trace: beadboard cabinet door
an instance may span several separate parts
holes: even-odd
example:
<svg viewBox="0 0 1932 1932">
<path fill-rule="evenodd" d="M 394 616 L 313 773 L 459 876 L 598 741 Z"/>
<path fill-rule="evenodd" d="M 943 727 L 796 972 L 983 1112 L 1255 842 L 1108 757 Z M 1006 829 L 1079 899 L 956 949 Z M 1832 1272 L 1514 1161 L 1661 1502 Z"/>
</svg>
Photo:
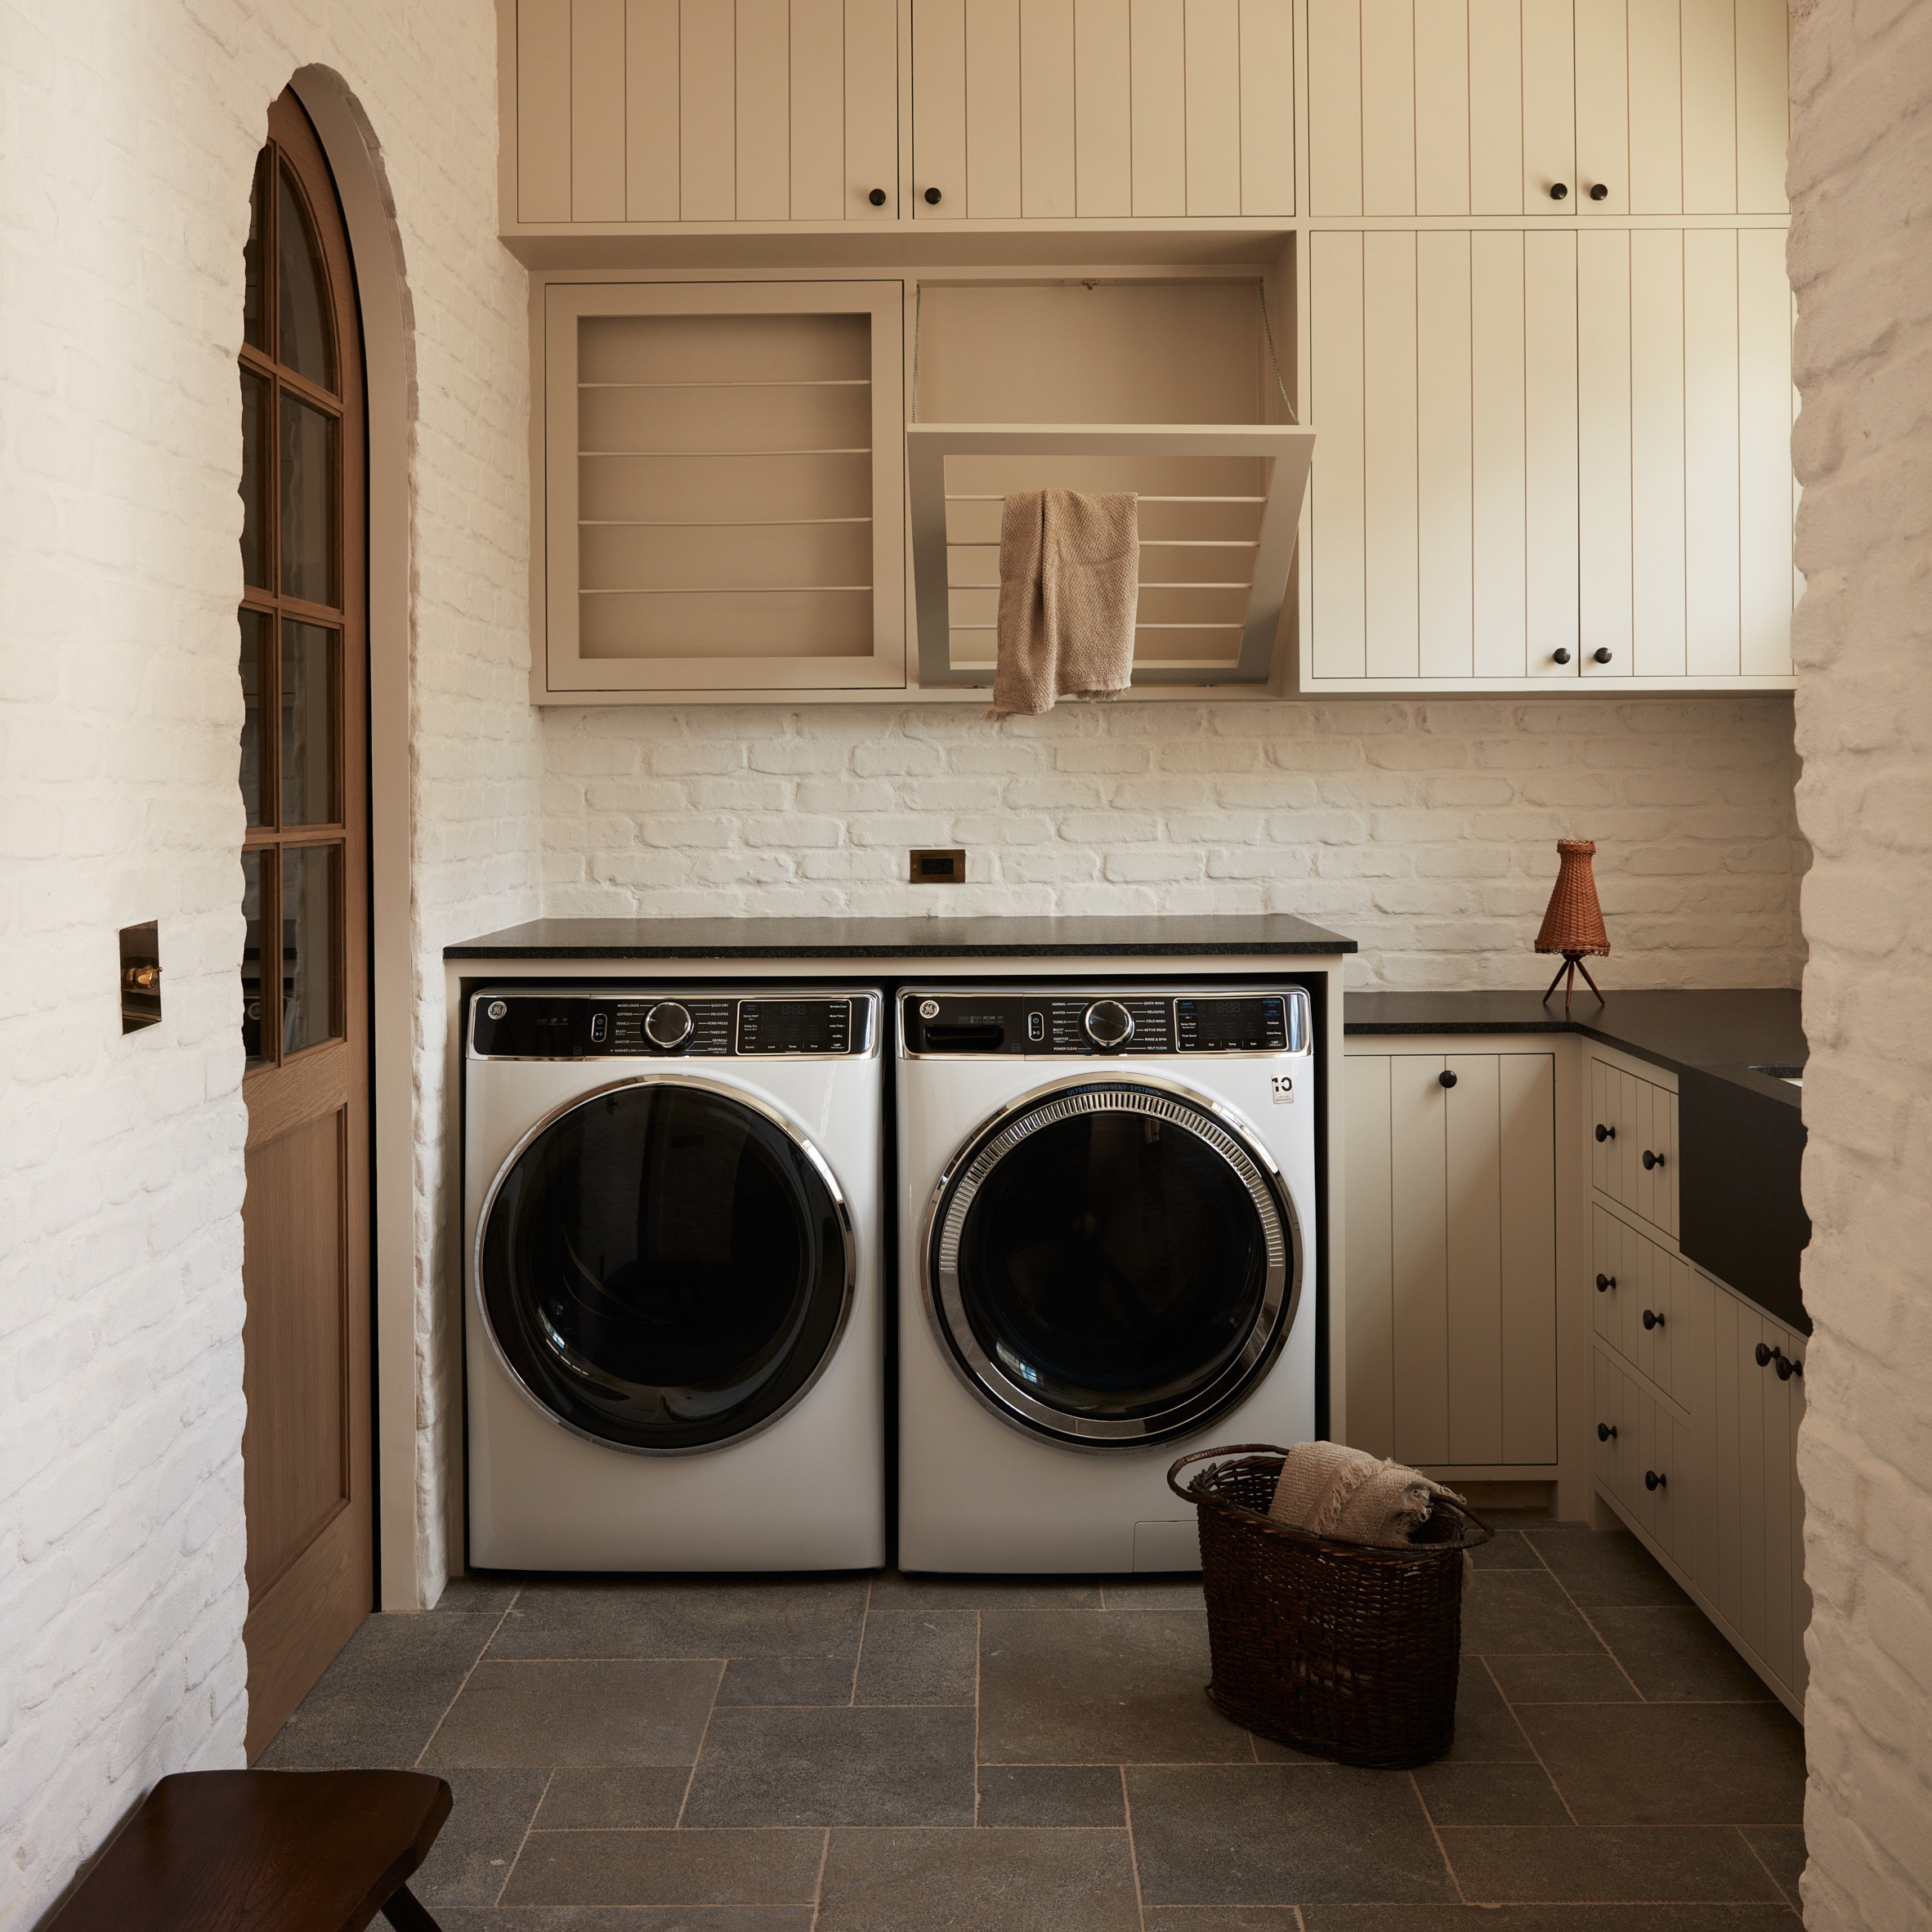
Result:
<svg viewBox="0 0 1932 1932">
<path fill-rule="evenodd" d="M 1787 137 L 1787 31 L 1783 0 L 1309 0 L 1310 211 L 1317 217 L 1545 216 L 1567 222 L 1594 215 L 1782 214 Z"/>
<path fill-rule="evenodd" d="M 521 223 L 760 223 L 895 218 L 898 212 L 897 0 L 516 0 L 516 219 Z"/>
<path fill-rule="evenodd" d="M 1346 1062 L 1348 1196 L 1347 1379 L 1349 1438 L 1355 1447 L 1425 1467 L 1549 1466 L 1557 1462 L 1554 1062 L 1550 1053 L 1481 1053 L 1465 1055 L 1350 1054 Z"/>
<path fill-rule="evenodd" d="M 913 0 L 913 210 L 919 219 L 996 221 L 1289 216 L 1294 212 L 1293 0 Z"/>
</svg>

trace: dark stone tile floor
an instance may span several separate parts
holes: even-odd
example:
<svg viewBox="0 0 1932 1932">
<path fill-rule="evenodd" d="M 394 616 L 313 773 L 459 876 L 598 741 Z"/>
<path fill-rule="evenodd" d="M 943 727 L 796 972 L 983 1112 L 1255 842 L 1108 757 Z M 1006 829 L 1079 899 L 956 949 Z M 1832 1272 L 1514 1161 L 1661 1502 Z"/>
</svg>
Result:
<svg viewBox="0 0 1932 1932">
<path fill-rule="evenodd" d="M 1800 1730 L 1631 1537 L 1523 1517 L 1482 1552 L 1469 1587 L 1457 1741 L 1447 1759 L 1411 1773 L 1340 1768 L 1250 1736 L 1207 1703 L 1205 1623 L 1194 1580 L 864 1576 L 458 1579 L 432 1615 L 370 1618 L 260 1760 L 267 1767 L 423 1766 L 450 1781 L 455 1808 L 416 1889 L 449 1932 L 1796 1932 L 1803 1766 Z"/>
</svg>

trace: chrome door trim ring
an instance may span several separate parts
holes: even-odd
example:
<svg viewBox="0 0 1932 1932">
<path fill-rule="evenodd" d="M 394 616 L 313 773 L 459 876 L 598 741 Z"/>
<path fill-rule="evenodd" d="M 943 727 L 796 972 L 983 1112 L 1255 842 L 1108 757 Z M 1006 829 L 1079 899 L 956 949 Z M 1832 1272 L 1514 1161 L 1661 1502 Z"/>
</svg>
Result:
<svg viewBox="0 0 1932 1932">
<path fill-rule="evenodd" d="M 1209 1096 L 1165 1080 L 1089 1074 L 1051 1083 L 1002 1105 L 964 1138 L 941 1172 L 928 1201 L 921 1241 L 921 1301 L 939 1350 L 976 1400 L 1008 1424 L 1071 1448 L 1094 1452 L 1163 1442 L 1205 1424 L 1234 1403 L 1278 1356 L 1296 1317 L 1302 1286 L 1303 1246 L 1295 1202 L 1277 1165 L 1238 1113 Z M 1109 1421 L 1081 1418 L 1035 1398 L 1008 1375 L 981 1348 L 965 1313 L 958 1278 L 958 1245 L 965 1215 L 988 1174 L 1033 1131 L 1076 1113 L 1102 1111 L 1102 1097 L 1125 1101 L 1120 1111 L 1144 1112 L 1172 1120 L 1204 1139 L 1236 1173 L 1262 1222 L 1268 1254 L 1259 1316 L 1241 1352 L 1204 1389 L 1155 1415 Z"/>
<path fill-rule="evenodd" d="M 815 1386 L 843 1343 L 856 1299 L 857 1249 L 850 1206 L 830 1165 L 798 1125 L 762 1098 L 726 1082 L 667 1071 L 636 1076 L 607 1083 L 572 1097 L 542 1116 L 514 1144 L 490 1182 L 477 1216 L 468 1256 L 472 1303 L 493 1354 L 514 1387 L 553 1425 L 602 1448 L 622 1453 L 653 1456 L 682 1456 L 712 1453 L 749 1441 L 787 1415 Z M 810 1373 L 784 1404 L 738 1433 L 695 1446 L 661 1447 L 622 1442 L 581 1427 L 561 1415 L 529 1384 L 507 1355 L 491 1319 L 484 1291 L 484 1246 L 494 1205 L 509 1173 L 525 1152 L 557 1121 L 593 1101 L 618 1091 L 658 1085 L 692 1089 L 740 1103 L 769 1122 L 803 1154 L 826 1188 L 838 1217 L 845 1262 L 839 1313 L 829 1340 Z"/>
</svg>

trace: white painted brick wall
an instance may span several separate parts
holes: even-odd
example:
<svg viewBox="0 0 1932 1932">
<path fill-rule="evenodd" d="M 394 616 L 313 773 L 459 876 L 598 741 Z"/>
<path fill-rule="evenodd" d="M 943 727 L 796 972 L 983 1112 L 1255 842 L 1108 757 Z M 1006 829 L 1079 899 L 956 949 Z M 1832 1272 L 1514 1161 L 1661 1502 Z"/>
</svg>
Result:
<svg viewBox="0 0 1932 1932">
<path fill-rule="evenodd" d="M 1558 837 L 1590 836 L 1613 946 L 1608 983 L 1628 986 L 1792 985 L 1798 972 L 1791 709 L 1784 699 L 1079 704 L 994 726 L 969 707 L 546 710 L 543 831 L 546 911 L 553 915 L 780 914 L 929 915 L 1295 912 L 1359 939 L 1353 983 L 1391 987 L 1527 986 L 1547 981 L 1547 965 L 1529 950 L 1555 874 Z M 968 847 L 968 883 L 963 889 L 910 886 L 906 853 L 915 844 Z"/>
<path fill-rule="evenodd" d="M 320 62 L 343 75 L 382 142 L 417 322 L 414 530 L 417 1070 L 425 1119 L 440 1117 L 442 944 L 536 910 L 536 730 L 526 705 L 525 280 L 495 242 L 495 23 L 488 0 L 65 0 L 59 4 L 0 6 L 0 1928 L 31 1925 L 159 1774 L 240 1761 L 244 1697 L 240 1228 L 243 1138 L 236 639 L 239 342 L 248 187 L 269 103 L 298 67 Z M 167 982 L 165 1023 L 126 1039 L 118 1031 L 116 927 L 159 917 Z M 428 1143 L 417 1158 L 425 1356 L 447 1363 L 447 1335 L 432 1320 L 441 1149 Z M 447 1380 L 428 1379 L 419 1407 L 436 1465 L 450 1445 Z M 433 1474 L 420 1503 L 424 1540 L 442 1553 L 444 1488 Z"/>
<path fill-rule="evenodd" d="M 1792 272 L 1799 302 L 1797 463 L 1805 488 L 1797 547 L 1809 584 L 1798 617 L 1800 817 L 1817 854 L 1802 906 L 1811 955 L 1803 982 L 1808 1036 L 1806 1197 L 1814 1229 L 1805 1268 L 1805 1300 L 1814 1322 L 1798 1465 L 1806 1498 L 1806 1565 L 1814 1604 L 1809 1647 L 1806 1922 L 1813 1932 L 1896 1932 L 1932 1925 L 1932 1313 L 1926 1261 L 1932 1237 L 1932 1031 L 1923 1023 L 1932 977 L 1932 12 L 1922 0 L 1799 0 L 1793 52 Z"/>
</svg>

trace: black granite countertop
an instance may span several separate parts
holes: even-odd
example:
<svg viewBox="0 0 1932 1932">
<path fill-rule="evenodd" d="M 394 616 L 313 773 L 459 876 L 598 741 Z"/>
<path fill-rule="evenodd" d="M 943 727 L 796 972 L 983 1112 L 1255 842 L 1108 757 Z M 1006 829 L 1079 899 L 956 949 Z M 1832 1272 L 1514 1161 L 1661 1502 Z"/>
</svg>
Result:
<svg viewBox="0 0 1932 1932">
<path fill-rule="evenodd" d="M 1704 1071 L 1796 1109 L 1802 1091 L 1785 1080 L 1755 1070 L 1767 1065 L 1800 1070 L 1807 1057 L 1797 991 L 1756 990 L 1608 991 L 1601 1006 L 1585 991 L 1573 995 L 1567 1020 L 1560 996 L 1545 1004 L 1533 991 L 1351 992 L 1345 997 L 1344 1027 L 1350 1035 L 1577 1032 L 1674 1072 Z"/>
<path fill-rule="evenodd" d="M 560 919 L 537 920 L 445 947 L 445 959 L 727 959 L 976 957 L 1286 955 L 1353 953 L 1357 942 L 1290 915 L 1259 915 L 1187 918 L 875 918 Z"/>
</svg>

